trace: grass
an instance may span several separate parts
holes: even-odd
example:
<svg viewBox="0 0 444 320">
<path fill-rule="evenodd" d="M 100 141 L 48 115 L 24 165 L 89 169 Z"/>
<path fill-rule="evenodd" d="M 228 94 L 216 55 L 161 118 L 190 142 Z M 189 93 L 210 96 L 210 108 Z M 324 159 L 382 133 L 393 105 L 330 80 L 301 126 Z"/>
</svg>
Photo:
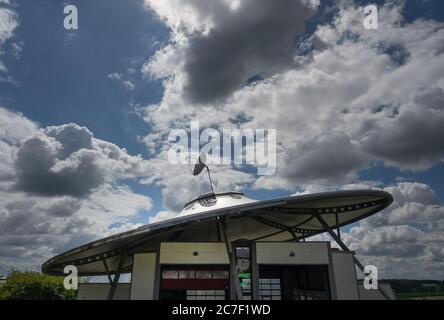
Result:
<svg viewBox="0 0 444 320">
<path fill-rule="evenodd" d="M 439 297 L 443 297 L 444 300 L 444 292 L 442 291 L 438 291 L 436 292 L 405 292 L 395 293 L 396 299 L 401 300 L 417 298 Z"/>
</svg>

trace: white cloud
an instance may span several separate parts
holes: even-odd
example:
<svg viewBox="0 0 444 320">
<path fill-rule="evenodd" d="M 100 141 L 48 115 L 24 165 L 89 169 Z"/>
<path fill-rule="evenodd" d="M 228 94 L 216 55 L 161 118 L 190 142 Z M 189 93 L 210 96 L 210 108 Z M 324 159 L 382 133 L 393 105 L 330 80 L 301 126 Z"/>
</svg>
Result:
<svg viewBox="0 0 444 320">
<path fill-rule="evenodd" d="M 20 141 L 26 137 L 34 133 L 38 128 L 36 124 L 25 117 L 21 114 L 12 112 L 4 108 L 0 107 L 0 182 L 10 181 L 14 175 L 14 170 L 10 169 L 12 168 L 16 158 L 16 154 Z"/>
<path fill-rule="evenodd" d="M 140 214 L 148 212 L 152 206 L 152 200 L 147 196 L 134 192 L 123 180 L 142 178 L 149 175 L 146 162 L 139 156 L 131 156 L 123 149 L 109 142 L 94 138 L 89 129 L 73 124 L 40 128 L 21 114 L 0 108 L 0 195 L 0 273 L 6 273 L 11 266 L 38 270 L 43 261 L 62 251 L 95 239 L 141 226 L 135 219 L 141 219 Z"/>
<path fill-rule="evenodd" d="M 118 73 L 111 73 L 106 76 L 110 79 L 115 80 L 120 80 L 122 77 L 122 75 Z"/>
<path fill-rule="evenodd" d="M 271 0 L 262 1 L 260 6 L 253 0 L 237 1 L 233 7 L 233 1 L 221 1 L 213 2 L 192 0 L 188 1 L 169 1 L 147 0 L 146 4 L 155 11 L 171 29 L 171 44 L 157 53 L 143 69 L 155 76 L 164 77 L 167 72 L 182 73 L 174 84 L 183 86 L 183 98 L 198 103 L 212 103 L 231 94 L 235 90 L 245 85 L 249 78 L 258 74 L 269 76 L 285 69 L 294 64 L 292 42 L 295 33 L 303 34 L 305 27 L 305 21 L 312 16 L 317 6 L 315 1 L 286 0 L 278 6 Z M 178 54 L 182 58 L 179 64 L 169 65 L 172 59 L 177 61 Z M 177 10 L 177 6 L 181 6 L 181 10 Z"/>
<path fill-rule="evenodd" d="M 160 211 L 155 215 L 151 217 L 149 217 L 149 223 L 153 223 L 158 222 L 169 219 L 174 218 L 178 214 L 177 212 L 165 211 Z"/>
<path fill-rule="evenodd" d="M 91 216 L 95 216 L 97 220 L 100 220 L 100 223 L 107 226 L 117 221 L 116 219 L 126 220 L 136 215 L 141 211 L 149 211 L 152 206 L 152 202 L 150 198 L 144 195 L 135 193 L 126 185 L 121 185 L 115 186 L 108 184 L 106 184 L 93 193 L 86 201 L 84 201 L 80 209 L 82 215 L 86 217 Z"/>
<path fill-rule="evenodd" d="M 107 78 L 118 81 L 122 86 L 124 88 L 129 91 L 130 91 L 134 90 L 135 86 L 133 82 L 129 80 L 125 80 L 124 77 L 124 75 L 119 73 L 112 73 L 108 74 Z M 129 75 L 134 74 L 134 73 L 133 69 L 128 69 L 127 72 Z"/>
<path fill-rule="evenodd" d="M 122 81 L 124 82 L 122 83 L 125 88 L 130 91 L 134 90 L 135 86 L 131 81 L 127 80 L 124 80 L 126 81 Z"/>
<path fill-rule="evenodd" d="M 19 25 L 18 20 L 17 14 L 13 11 L 7 8 L 2 7 L 1 9 L 0 7 L 0 45 L 1 45 L 13 36 L 14 31 L 17 27 Z"/>
<path fill-rule="evenodd" d="M 14 37 L 14 32 L 19 25 L 18 14 L 10 8 L 1 6 L 0 9 L 0 59 L 4 53 L 4 44 L 8 41 Z M 12 81 L 11 77 L 8 75 L 8 71 L 4 63 L 0 60 L 0 77 L 0 81 Z M 4 1 L 3 5 L 9 6 L 12 4 L 8 1 Z M 18 48 L 20 48 L 19 44 L 14 44 L 16 52 Z"/>
<path fill-rule="evenodd" d="M 39 269 L 44 261 L 54 255 L 71 248 L 102 237 L 140 227 L 142 223 L 134 223 L 133 219 L 143 212 L 149 211 L 153 203 L 149 197 L 134 193 L 129 187 L 122 185 L 114 187 L 110 185 L 105 185 L 87 199 L 80 200 L 67 197 L 35 197 L 20 193 L 0 193 L 0 226 L 0 273 L 7 272 L 10 266 L 25 268 Z"/>
</svg>

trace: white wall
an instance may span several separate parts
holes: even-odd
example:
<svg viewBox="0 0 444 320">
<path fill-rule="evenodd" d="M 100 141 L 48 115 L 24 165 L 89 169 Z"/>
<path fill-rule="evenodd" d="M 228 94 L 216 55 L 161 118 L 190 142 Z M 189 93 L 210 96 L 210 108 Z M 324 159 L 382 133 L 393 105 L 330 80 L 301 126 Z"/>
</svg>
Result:
<svg viewBox="0 0 444 320">
<path fill-rule="evenodd" d="M 161 243 L 160 254 L 160 264 L 229 264 L 229 260 L 225 243 Z M 195 251 L 198 255 L 192 255 Z"/>
<path fill-rule="evenodd" d="M 337 300 L 358 300 L 359 298 L 357 279 L 356 275 L 356 271 L 353 259 L 353 254 L 351 253 L 340 251 L 332 251 L 332 258 L 336 288 Z"/>
<path fill-rule="evenodd" d="M 154 296 L 155 271 L 156 267 L 156 253 L 144 253 L 142 254 L 135 254 L 134 256 L 132 273 L 131 290 L 131 300 L 152 300 Z"/>
<path fill-rule="evenodd" d="M 77 296 L 77 300 L 106 300 L 110 289 L 110 284 L 105 283 L 87 283 L 85 284 L 79 284 L 79 287 Z M 116 291 L 114 296 L 114 300 L 128 300 L 130 291 L 130 283 L 119 283 L 117 286 Z"/>
<path fill-rule="evenodd" d="M 315 264 L 321 264 L 325 265 L 329 264 L 329 255 L 328 253 L 329 247 L 327 242 L 319 243 L 311 242 L 303 243 L 296 243 L 278 242 L 279 243 L 256 242 L 256 248 L 257 264 L 296 264 L 300 265 Z M 293 251 L 294 256 L 290 255 Z"/>
</svg>

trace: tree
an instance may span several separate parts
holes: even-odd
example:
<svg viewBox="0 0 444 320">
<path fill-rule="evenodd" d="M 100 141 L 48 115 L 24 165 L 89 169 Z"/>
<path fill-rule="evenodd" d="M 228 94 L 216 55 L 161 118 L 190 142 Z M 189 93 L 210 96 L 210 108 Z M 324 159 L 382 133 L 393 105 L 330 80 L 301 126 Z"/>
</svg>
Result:
<svg viewBox="0 0 444 320">
<path fill-rule="evenodd" d="M 69 291 L 64 288 L 63 283 L 63 277 L 51 276 L 45 275 L 37 272 L 25 271 L 11 271 L 4 284 L 0 286 L 0 300 L 65 300 L 74 299 L 76 295 L 76 291 Z"/>
</svg>

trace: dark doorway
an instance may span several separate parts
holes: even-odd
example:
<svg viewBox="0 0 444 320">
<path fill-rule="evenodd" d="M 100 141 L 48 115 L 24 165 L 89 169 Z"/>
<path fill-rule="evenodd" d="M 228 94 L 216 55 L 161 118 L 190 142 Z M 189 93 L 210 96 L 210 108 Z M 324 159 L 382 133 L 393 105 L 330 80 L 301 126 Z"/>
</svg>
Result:
<svg viewBox="0 0 444 320">
<path fill-rule="evenodd" d="M 297 266 L 281 265 L 265 266 L 263 265 L 259 267 L 259 290 L 260 298 L 264 300 L 327 300 L 331 298 L 330 291 L 328 269 L 327 265 L 311 265 Z"/>
</svg>

